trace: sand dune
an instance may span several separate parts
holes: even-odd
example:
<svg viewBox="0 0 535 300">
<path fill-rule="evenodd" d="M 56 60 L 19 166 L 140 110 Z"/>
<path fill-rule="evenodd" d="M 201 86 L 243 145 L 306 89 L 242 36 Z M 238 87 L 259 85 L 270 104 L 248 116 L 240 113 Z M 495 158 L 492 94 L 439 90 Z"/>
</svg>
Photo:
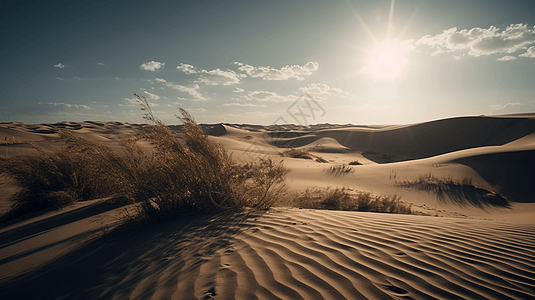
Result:
<svg viewBox="0 0 535 300">
<path fill-rule="evenodd" d="M 123 298 L 148 299 L 386 299 L 394 298 L 415 299 L 529 299 L 534 297 L 535 277 L 535 230 L 533 226 L 481 221 L 351 212 L 273 209 L 263 215 L 226 218 L 210 217 L 162 225 L 132 236 L 106 238 L 53 260 L 32 273 L 12 278 L 0 284 L 1 290 L 7 297 L 30 298 L 36 296 L 46 298 L 111 299 Z"/>
<path fill-rule="evenodd" d="M 298 191 L 316 187 L 339 187 L 381 195 L 397 195 L 412 205 L 414 211 L 438 217 L 275 208 L 266 212 L 226 216 L 205 215 L 164 224 L 133 234 L 101 235 L 115 224 L 122 208 L 107 206 L 101 200 L 79 203 L 61 210 L 0 226 L 0 299 L 34 298 L 123 299 L 449 299 L 535 299 L 535 189 L 532 183 L 535 176 L 535 114 L 487 117 L 461 117 L 403 126 L 365 126 L 321 124 L 306 127 L 295 125 L 205 124 L 201 126 L 212 140 L 227 148 L 236 161 L 243 162 L 264 158 L 282 160 L 290 170 L 286 180 L 290 190 Z M 59 129 L 73 130 L 90 136 L 116 149 L 120 138 L 133 134 L 145 126 L 136 124 L 86 121 L 49 124 L 0 123 L 0 139 L 16 142 L 8 145 L 8 156 L 31 154 L 30 140 L 45 148 L 57 138 Z M 397 186 L 395 182 L 414 179 L 427 174 L 437 177 L 470 178 L 480 187 L 500 185 L 508 201 L 506 206 L 495 205 L 484 197 L 471 201 L 439 201 L 434 194 Z M 288 146 L 311 153 L 327 162 L 281 156 Z M 349 166 L 351 172 L 337 178 L 324 172 L 330 166 L 347 165 L 355 160 L 362 164 Z M 5 180 L 0 183 L 0 208 L 5 207 L 12 185 Z M 174 125 L 168 127 L 179 136 L 183 126 Z M 4 155 L 7 146 L 0 144 L 0 155 Z"/>
</svg>

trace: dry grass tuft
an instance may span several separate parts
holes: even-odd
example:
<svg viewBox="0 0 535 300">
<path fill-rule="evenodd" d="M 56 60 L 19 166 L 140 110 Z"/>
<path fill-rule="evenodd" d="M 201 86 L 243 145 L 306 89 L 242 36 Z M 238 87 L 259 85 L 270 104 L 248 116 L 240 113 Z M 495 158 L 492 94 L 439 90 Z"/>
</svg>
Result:
<svg viewBox="0 0 535 300">
<path fill-rule="evenodd" d="M 355 211 L 378 212 L 406 214 L 411 214 L 411 205 L 401 201 L 401 197 L 395 196 L 375 196 L 370 193 L 362 192 L 351 192 L 347 189 L 343 188 L 330 189 L 329 187 L 324 189 L 308 189 L 297 197 L 293 197 L 288 205 L 294 207 L 313 209 L 323 209 L 334 210 Z"/>
<path fill-rule="evenodd" d="M 504 195 L 501 194 L 501 190 L 498 185 L 488 188 L 479 187 L 473 184 L 472 178 L 466 177 L 462 179 L 444 178 L 438 178 L 428 174 L 426 175 L 421 175 L 418 179 L 396 182 L 397 187 L 398 186 L 416 189 L 436 194 L 438 200 L 442 202 L 446 202 L 450 201 L 463 206 L 470 205 L 482 208 L 489 206 L 510 208 L 510 204 Z"/>
<path fill-rule="evenodd" d="M 313 159 L 313 155 L 305 151 L 291 148 L 291 149 L 284 152 L 280 155 L 287 157 L 294 158 L 309 159 Z"/>
<path fill-rule="evenodd" d="M 337 166 L 332 166 L 324 170 L 325 173 L 334 177 L 338 177 L 342 176 L 347 175 L 354 172 L 353 168 L 345 165 L 339 165 Z"/>
<path fill-rule="evenodd" d="M 198 211 L 239 209 L 247 207 L 267 209 L 283 195 L 285 175 L 289 172 L 282 164 L 269 160 L 263 160 L 241 166 L 235 163 L 225 149 L 209 140 L 192 116 L 182 109 L 178 117 L 185 126 L 182 135 L 185 145 L 175 138 L 167 126 L 155 117 L 146 98 L 135 95 L 145 114 L 144 118 L 152 124 L 147 131 L 121 141 L 123 155 L 117 155 L 110 148 L 83 135 L 64 130 L 59 131 L 60 138 L 50 151 L 45 151 L 34 144 L 37 154 L 0 160 L 0 171 L 15 180 L 23 189 L 14 196 L 12 209 L 0 218 L 5 221 L 26 213 L 64 206 L 73 202 L 108 197 L 115 197 L 137 204 L 139 213 L 126 218 L 136 221 L 152 221 L 165 219 Z M 155 148 L 149 156 L 137 143 L 141 140 L 148 140 Z"/>
</svg>

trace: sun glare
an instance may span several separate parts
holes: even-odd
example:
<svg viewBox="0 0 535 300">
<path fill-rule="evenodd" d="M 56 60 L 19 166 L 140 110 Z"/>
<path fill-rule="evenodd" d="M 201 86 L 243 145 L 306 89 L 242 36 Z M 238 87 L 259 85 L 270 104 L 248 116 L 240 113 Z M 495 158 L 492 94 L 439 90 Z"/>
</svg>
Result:
<svg viewBox="0 0 535 300">
<path fill-rule="evenodd" d="M 368 59 L 368 63 L 364 69 L 369 73 L 380 79 L 391 79 L 399 76 L 405 64 L 405 59 L 403 55 L 403 50 L 401 46 L 395 43 L 386 43 L 379 46 L 372 50 Z"/>
</svg>

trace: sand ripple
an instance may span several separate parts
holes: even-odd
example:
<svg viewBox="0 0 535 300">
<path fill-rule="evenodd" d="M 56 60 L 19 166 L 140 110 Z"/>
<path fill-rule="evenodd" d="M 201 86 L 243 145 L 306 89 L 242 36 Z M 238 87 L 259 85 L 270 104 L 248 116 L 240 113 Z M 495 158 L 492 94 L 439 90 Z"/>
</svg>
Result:
<svg viewBox="0 0 535 300">
<path fill-rule="evenodd" d="M 164 224 L 130 236 L 101 241 L 66 256 L 37 271 L 0 284 L 0 290 L 8 296 L 25 297 L 103 299 L 411 299 L 535 299 L 535 226 L 529 225 L 471 220 L 354 212 L 324 211 L 289 209 L 273 209 L 263 215 L 246 218 L 238 222 L 218 219 L 207 219 L 185 226 L 181 223 Z"/>
</svg>

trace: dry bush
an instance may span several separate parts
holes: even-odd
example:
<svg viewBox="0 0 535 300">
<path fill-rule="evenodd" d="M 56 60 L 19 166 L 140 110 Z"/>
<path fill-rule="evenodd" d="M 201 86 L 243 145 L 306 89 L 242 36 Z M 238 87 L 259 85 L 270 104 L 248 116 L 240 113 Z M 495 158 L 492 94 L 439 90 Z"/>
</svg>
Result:
<svg viewBox="0 0 535 300">
<path fill-rule="evenodd" d="M 140 218 L 155 219 L 167 218 L 192 211 L 209 210 L 225 210 L 244 207 L 265 208 L 273 204 L 284 188 L 284 181 L 287 170 L 281 163 L 276 163 L 270 160 L 262 160 L 242 166 L 235 163 L 224 148 L 212 142 L 188 113 L 182 109 L 179 118 L 185 126 L 182 135 L 185 142 L 184 146 L 175 138 L 166 125 L 154 116 L 146 99 L 135 94 L 145 114 L 145 119 L 152 123 L 148 132 L 139 137 L 150 141 L 155 147 L 152 157 L 148 157 L 134 147 L 135 142 L 129 142 L 133 146 L 126 149 L 132 161 L 144 166 L 135 179 L 135 194 L 133 198 L 140 202 Z"/>
<path fill-rule="evenodd" d="M 297 196 L 292 198 L 287 205 L 295 207 L 313 209 L 324 209 L 333 210 L 356 211 L 379 212 L 391 213 L 410 214 L 412 205 L 401 201 L 401 197 L 395 196 L 375 196 L 370 193 L 362 192 L 352 192 L 344 188 L 338 188 L 334 189 L 327 188 L 323 189 L 309 189 Z"/>
<path fill-rule="evenodd" d="M 64 206 L 78 200 L 86 200 L 118 195 L 124 192 L 122 183 L 127 182 L 121 159 L 108 147 L 84 135 L 76 134 L 66 130 L 59 130 L 60 139 L 51 147 L 50 151 L 45 151 L 35 144 L 31 145 L 37 150 L 36 154 L 21 156 L 5 159 L 0 163 L 0 173 L 5 173 L 16 181 L 22 190 L 13 196 L 14 203 L 10 212 L 3 216 L 2 219 L 8 219 L 16 217 L 25 213 Z"/>
<path fill-rule="evenodd" d="M 343 176 L 354 172 L 354 171 L 351 167 L 344 165 L 339 165 L 337 166 L 332 166 L 324 170 L 325 173 L 332 176 L 337 177 Z"/>
<path fill-rule="evenodd" d="M 353 161 L 351 161 L 351 162 L 347 164 L 349 165 L 362 165 L 362 163 L 361 163 L 357 160 Z"/>
<path fill-rule="evenodd" d="M 313 156 L 309 153 L 305 151 L 291 148 L 293 149 L 291 149 L 286 151 L 282 153 L 283 156 L 293 158 L 312 159 L 313 159 Z"/>
<path fill-rule="evenodd" d="M 450 201 L 463 206 L 470 205 L 482 208 L 489 206 L 510 208 L 510 204 L 506 198 L 502 193 L 499 185 L 488 188 L 480 187 L 473 184 L 473 180 L 469 177 L 465 177 L 461 179 L 455 179 L 450 177 L 438 178 L 428 174 L 426 175 L 421 175 L 418 179 L 395 182 L 397 186 L 417 189 L 436 194 L 437 198 L 440 202 L 446 202 Z"/>
<path fill-rule="evenodd" d="M 0 218 L 5 221 L 28 212 L 60 207 L 76 201 L 109 197 L 113 197 L 137 203 L 139 214 L 130 218 L 137 220 L 160 220 L 200 210 L 225 210 L 244 207 L 263 208 L 271 206 L 283 192 L 285 176 L 288 171 L 281 163 L 265 160 L 240 166 L 235 163 L 225 149 L 211 141 L 188 113 L 181 109 L 179 118 L 184 125 L 183 137 L 185 145 L 180 143 L 165 124 L 154 116 L 146 98 L 135 94 L 145 114 L 144 118 L 152 124 L 147 131 L 121 141 L 122 155 L 117 155 L 110 148 L 83 135 L 64 130 L 59 131 L 60 138 L 50 151 L 45 151 L 34 144 L 37 154 L 0 160 L 0 174 L 4 173 L 18 182 L 23 189 L 15 195 L 13 208 Z M 155 148 L 149 156 L 138 144 L 139 140 L 148 140 Z"/>
</svg>

